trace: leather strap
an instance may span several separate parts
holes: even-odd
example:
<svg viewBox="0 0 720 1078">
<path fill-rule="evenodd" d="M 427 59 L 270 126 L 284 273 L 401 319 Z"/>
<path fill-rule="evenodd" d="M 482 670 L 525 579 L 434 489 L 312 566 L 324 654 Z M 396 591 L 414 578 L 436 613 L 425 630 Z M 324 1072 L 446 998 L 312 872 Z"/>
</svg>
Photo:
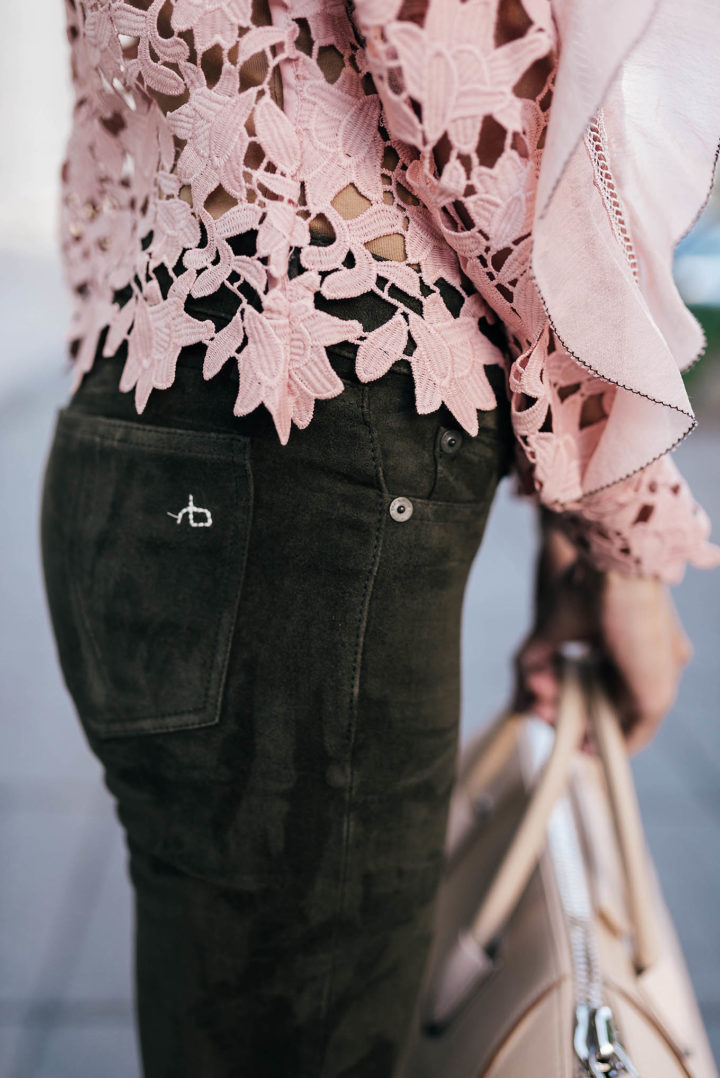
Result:
<svg viewBox="0 0 720 1078">
<path fill-rule="evenodd" d="M 573 761 L 590 721 L 595 736 L 608 790 L 609 801 L 626 883 L 636 970 L 646 969 L 656 959 L 655 927 L 650 918 L 653 905 L 641 820 L 629 763 L 617 715 L 599 681 L 592 656 L 584 645 L 571 645 L 566 649 L 553 748 L 530 797 L 526 811 L 469 928 L 462 931 L 445 959 L 428 1003 L 428 1023 L 443 1024 L 470 988 L 493 969 L 488 947 L 504 928 L 543 851 L 548 820 L 553 807 L 568 787 Z M 514 743 L 512 727 L 523 717 L 508 711 L 498 718 L 459 781 L 459 795 L 473 801 L 502 767 Z M 464 835 L 451 836 L 450 853 L 459 852 Z M 459 814 L 467 825 L 473 815 L 466 812 Z"/>
<path fill-rule="evenodd" d="M 526 810 L 491 884 L 469 928 L 469 932 L 477 946 L 483 949 L 500 933 L 526 886 L 545 845 L 547 824 L 552 809 L 567 788 L 574 756 L 580 745 L 586 728 L 584 693 L 579 671 L 570 665 L 565 672 L 558 710 L 553 747 L 545 767 L 536 785 Z"/>
<path fill-rule="evenodd" d="M 534 789 L 522 819 L 487 892 L 470 926 L 460 931 L 437 972 L 432 985 L 423 1000 L 423 1025 L 428 1032 L 439 1032 L 446 1026 L 469 993 L 491 973 L 494 966 L 488 947 L 503 928 L 529 879 L 545 844 L 548 819 L 554 805 L 567 787 L 573 760 L 584 733 L 586 720 L 580 670 L 569 665 L 564 676 L 553 745 L 550 756 Z M 471 800 L 480 793 L 484 784 L 501 769 L 514 745 L 514 725 L 523 717 L 508 711 L 496 721 L 466 774 L 459 779 L 459 790 L 472 790 Z M 455 852 L 461 851 L 468 831 L 473 827 L 472 813 L 460 813 L 465 836 L 457 835 Z"/>
<path fill-rule="evenodd" d="M 617 841 L 627 887 L 627 897 L 634 941 L 634 962 L 638 974 L 653 964 L 658 959 L 657 928 L 653 921 L 654 904 L 641 818 L 629 760 L 616 714 L 598 678 L 593 678 L 590 685 L 589 711 L 600 757 L 602 761 Z"/>
</svg>

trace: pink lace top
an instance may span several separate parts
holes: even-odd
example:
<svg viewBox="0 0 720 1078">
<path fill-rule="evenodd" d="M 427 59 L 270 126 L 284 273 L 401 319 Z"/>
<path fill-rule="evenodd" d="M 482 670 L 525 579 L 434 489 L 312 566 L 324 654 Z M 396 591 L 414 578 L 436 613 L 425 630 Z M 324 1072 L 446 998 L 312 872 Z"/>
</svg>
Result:
<svg viewBox="0 0 720 1078">
<path fill-rule="evenodd" d="M 143 410 L 151 392 L 171 386 L 180 349 L 191 342 L 205 344 L 204 377 L 210 379 L 229 361 L 239 366 L 238 416 L 266 404 L 282 442 L 312 420 L 314 401 L 343 391 L 324 348 L 344 340 L 357 343 L 357 375 L 365 381 L 381 378 L 413 338 L 411 362 L 419 413 L 446 405 L 468 433 L 478 432 L 477 412 L 497 405 L 484 367 L 505 364 L 516 445 L 518 488 L 556 512 L 597 565 L 676 582 L 688 563 L 704 568 L 720 564 L 720 550 L 708 542 L 709 524 L 667 452 L 696 425 L 681 374 L 705 346 L 702 331 L 678 295 L 671 273 L 673 250 L 708 198 L 716 154 L 720 80 L 712 76 L 720 46 L 720 6 L 702 0 L 470 0 L 65 0 L 76 100 L 62 176 L 61 246 L 74 307 L 68 338 L 74 363 L 73 391 L 92 364 L 104 329 L 106 356 L 127 340 L 127 357 L 119 386 Z M 395 309 L 388 321 L 368 334 L 359 322 L 320 311 L 314 300 L 358 297 L 380 293 Z M 222 329 L 185 311 L 186 300 L 222 290 L 237 295 L 237 313 Z M 502 353 L 479 329 L 479 319 L 503 322 L 511 350 Z M 438 282 L 449 282 L 462 296 L 459 317 L 450 314 Z M 257 238 L 255 255 L 236 254 L 231 241 L 252 231 Z M 288 278 L 290 251 L 299 249 L 302 273 Z M 398 289 L 422 302 L 422 316 L 402 302 Z M 333 242 L 310 245 L 311 230 L 321 229 Z M 160 269 L 172 280 L 166 295 L 157 281 Z M 123 288 L 131 297 L 121 306 L 113 295 Z M 393 250 L 379 263 L 372 252 Z"/>
</svg>

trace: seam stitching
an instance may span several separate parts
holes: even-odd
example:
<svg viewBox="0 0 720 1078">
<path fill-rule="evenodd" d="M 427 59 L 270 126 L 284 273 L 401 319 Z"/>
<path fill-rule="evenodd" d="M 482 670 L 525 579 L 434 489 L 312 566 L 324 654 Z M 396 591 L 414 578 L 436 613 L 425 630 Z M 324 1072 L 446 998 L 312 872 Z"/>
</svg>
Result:
<svg viewBox="0 0 720 1078">
<path fill-rule="evenodd" d="M 353 754 L 356 734 L 360 676 L 370 601 L 380 559 L 385 511 L 385 484 L 379 459 L 376 451 L 368 405 L 369 396 L 367 387 L 363 387 L 360 404 L 362 420 L 369 432 L 372 456 L 378 481 L 382 489 L 379 493 L 379 506 L 370 568 L 366 578 L 357 621 L 355 656 L 353 662 L 347 731 L 350 771 L 346 792 L 340 875 L 334 917 L 330 965 L 323 998 L 321 1020 L 323 1024 L 321 1040 L 321 1053 L 317 1073 L 321 1077 L 327 1048 L 327 1025 L 332 997 L 336 964 L 336 942 L 338 920 L 342 912 L 346 887 L 354 777 Z"/>
<path fill-rule="evenodd" d="M 202 700 L 196 707 L 135 716 L 130 720 L 100 721 L 96 715 L 86 717 L 88 724 L 100 738 L 129 735 L 137 735 L 179 731 L 189 727 L 181 721 L 171 725 L 168 720 L 199 714 L 206 710 L 214 673 L 213 663 L 209 663 L 206 675 Z M 223 546 L 225 566 L 220 593 L 227 597 L 231 570 L 235 562 L 233 555 L 239 547 L 239 511 L 242 501 L 239 479 L 239 468 L 233 469 L 235 501 L 234 508 L 236 519 L 231 522 L 230 533 Z M 87 615 L 85 604 L 79 591 L 77 578 L 71 577 L 73 591 L 84 628 L 103 676 L 104 684 L 109 687 L 111 683 L 102 649 Z M 217 647 L 223 620 L 222 613 L 216 620 L 214 627 L 213 654 L 217 654 Z M 88 485 L 86 481 L 82 486 L 82 501 L 79 508 L 88 504 Z M 214 719 L 190 723 L 194 727 L 214 725 Z M 244 525 L 246 549 L 249 538 L 250 523 Z M 245 568 L 243 561 L 239 587 L 242 591 Z M 237 455 L 233 453 L 227 462 L 237 461 Z M 242 454 L 247 461 L 247 453 Z M 96 481 L 93 474 L 91 482 Z M 83 511 L 81 518 L 86 518 Z M 142 730 L 138 728 L 142 722 Z"/>
</svg>

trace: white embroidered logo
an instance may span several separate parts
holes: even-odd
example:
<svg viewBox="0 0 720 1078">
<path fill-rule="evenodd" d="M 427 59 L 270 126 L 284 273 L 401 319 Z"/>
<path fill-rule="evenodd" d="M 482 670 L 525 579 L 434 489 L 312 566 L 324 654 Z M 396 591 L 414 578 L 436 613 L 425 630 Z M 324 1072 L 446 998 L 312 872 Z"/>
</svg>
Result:
<svg viewBox="0 0 720 1078">
<path fill-rule="evenodd" d="M 194 506 L 192 494 L 189 494 L 189 504 L 177 514 L 167 511 L 167 515 L 172 516 L 179 525 L 184 515 L 187 514 L 189 522 L 192 527 L 208 527 L 212 525 L 212 517 L 209 509 Z M 195 519 L 197 514 L 204 514 L 206 519 L 201 521 Z"/>
</svg>

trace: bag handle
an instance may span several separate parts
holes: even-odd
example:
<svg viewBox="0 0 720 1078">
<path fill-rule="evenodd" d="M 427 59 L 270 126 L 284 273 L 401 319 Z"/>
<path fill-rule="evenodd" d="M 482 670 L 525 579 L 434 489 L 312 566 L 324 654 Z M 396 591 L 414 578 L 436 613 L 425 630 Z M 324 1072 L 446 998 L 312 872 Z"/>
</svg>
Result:
<svg viewBox="0 0 720 1078">
<path fill-rule="evenodd" d="M 486 949 L 499 934 L 519 900 L 539 859 L 546 842 L 546 828 L 553 807 L 568 787 L 573 760 L 583 738 L 586 727 L 582 671 L 574 664 L 568 663 L 564 671 L 552 750 L 530 798 L 528 805 L 479 908 L 468 930 L 470 936 L 478 948 Z"/>
<path fill-rule="evenodd" d="M 607 787 L 610 806 L 623 872 L 627 887 L 627 897 L 634 944 L 634 963 L 637 974 L 653 965 L 658 957 L 656 926 L 652 921 L 653 891 L 649 874 L 642 822 L 629 759 L 616 713 L 598 678 L 592 677 L 589 688 L 589 712 Z"/>
<path fill-rule="evenodd" d="M 642 827 L 630 766 L 617 716 L 597 677 L 595 661 L 586 643 L 570 643 L 561 650 L 561 689 L 552 750 L 538 779 L 522 819 L 470 926 L 460 932 L 454 945 L 444 961 L 431 996 L 427 998 L 424 1023 L 430 1032 L 444 1026 L 468 993 L 493 970 L 492 945 L 508 921 L 539 860 L 546 841 L 546 829 L 552 809 L 568 787 L 575 753 L 579 750 L 589 722 L 595 736 L 608 790 L 608 797 L 627 887 L 635 966 L 638 972 L 653 963 L 656 954 L 653 929 L 648 918 L 652 905 Z M 465 784 L 476 787 L 500 768 L 512 742 L 507 735 L 509 725 L 520 716 L 508 711 L 497 721 L 482 752 L 465 777 Z"/>
</svg>

